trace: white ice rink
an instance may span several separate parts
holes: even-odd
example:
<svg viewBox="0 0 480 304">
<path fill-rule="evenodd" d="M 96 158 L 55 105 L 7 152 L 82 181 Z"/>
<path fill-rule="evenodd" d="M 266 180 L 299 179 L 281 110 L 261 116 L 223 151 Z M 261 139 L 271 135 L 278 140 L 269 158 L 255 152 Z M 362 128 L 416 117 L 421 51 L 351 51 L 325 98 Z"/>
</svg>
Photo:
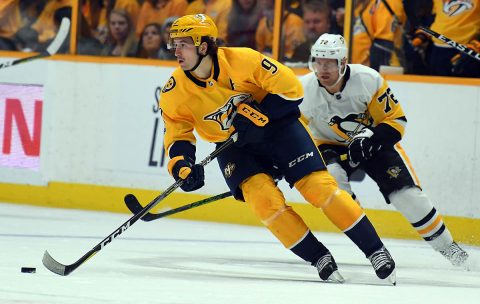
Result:
<svg viewBox="0 0 480 304">
<path fill-rule="evenodd" d="M 456 269 L 423 242 L 383 239 L 397 263 L 397 286 L 386 286 L 376 277 L 370 264 L 343 234 L 315 234 L 331 250 L 346 280 L 345 284 L 320 283 L 316 270 L 282 247 L 265 228 L 163 219 L 152 222 L 137 222 L 110 244 L 68 276 L 64 277 L 52 273 L 43 266 L 41 261 L 45 249 L 61 263 L 72 264 L 128 219 L 131 215 L 41 208 L 0 203 L 0 303 L 70 303 L 81 304 L 106 303 L 231 304 L 272 303 L 276 304 L 331 303 L 402 303 L 480 303 L 480 247 L 467 247 L 471 256 L 471 271 Z M 38 268 L 35 274 L 21 273 L 21 266 Z"/>
</svg>

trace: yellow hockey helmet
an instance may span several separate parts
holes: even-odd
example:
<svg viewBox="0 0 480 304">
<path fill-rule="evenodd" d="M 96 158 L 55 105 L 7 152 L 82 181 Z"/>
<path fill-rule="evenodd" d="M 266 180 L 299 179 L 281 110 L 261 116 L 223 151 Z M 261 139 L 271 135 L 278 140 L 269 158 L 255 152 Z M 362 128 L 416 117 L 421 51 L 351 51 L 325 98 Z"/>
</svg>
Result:
<svg viewBox="0 0 480 304">
<path fill-rule="evenodd" d="M 205 36 L 210 37 L 216 39 L 218 36 L 218 30 L 213 20 L 208 16 L 204 14 L 197 14 L 193 15 L 186 15 L 177 19 L 172 25 L 170 29 L 170 39 L 185 37 L 192 37 L 195 46 L 199 46 L 201 43 L 201 37 Z"/>
</svg>

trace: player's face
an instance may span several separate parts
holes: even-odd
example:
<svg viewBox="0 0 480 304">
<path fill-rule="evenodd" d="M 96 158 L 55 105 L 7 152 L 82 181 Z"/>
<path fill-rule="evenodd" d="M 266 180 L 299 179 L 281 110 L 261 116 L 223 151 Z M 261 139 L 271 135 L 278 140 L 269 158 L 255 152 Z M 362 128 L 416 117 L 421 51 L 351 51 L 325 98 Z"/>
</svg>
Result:
<svg viewBox="0 0 480 304">
<path fill-rule="evenodd" d="M 171 48 L 172 47 L 175 55 L 180 66 L 184 70 L 189 70 L 193 68 L 197 62 L 198 58 L 197 49 L 193 43 L 193 39 L 189 37 L 183 38 L 177 38 L 173 39 Z"/>
<path fill-rule="evenodd" d="M 336 83 L 339 77 L 339 73 L 338 64 L 336 59 L 316 58 L 312 64 L 316 75 L 318 79 L 322 85 L 327 87 L 331 86 Z"/>
</svg>

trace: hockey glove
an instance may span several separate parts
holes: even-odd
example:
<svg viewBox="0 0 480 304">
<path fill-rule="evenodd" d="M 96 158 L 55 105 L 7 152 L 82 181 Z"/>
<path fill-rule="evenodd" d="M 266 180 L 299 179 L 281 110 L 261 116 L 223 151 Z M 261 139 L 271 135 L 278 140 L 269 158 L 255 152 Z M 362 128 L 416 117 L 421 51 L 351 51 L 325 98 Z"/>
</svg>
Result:
<svg viewBox="0 0 480 304">
<path fill-rule="evenodd" d="M 365 128 L 360 132 L 352 138 L 352 140 L 348 146 L 348 156 L 352 166 L 356 166 L 361 163 L 370 160 L 373 156 L 375 151 L 373 143 L 371 138 L 374 134 L 372 130 Z"/>
<path fill-rule="evenodd" d="M 250 105 L 245 103 L 239 105 L 235 117 L 233 118 L 232 125 L 235 129 L 237 134 L 236 139 L 234 143 L 237 147 L 243 147 L 248 144 L 253 144 L 260 143 L 264 139 L 265 133 L 265 129 L 263 128 L 269 121 L 268 117 Z"/>
<path fill-rule="evenodd" d="M 204 167 L 199 164 L 192 164 L 186 160 L 182 159 L 176 162 L 172 168 L 172 175 L 177 182 L 180 178 L 184 180 L 183 184 L 179 187 L 186 192 L 190 192 L 198 189 L 204 186 Z"/>
<path fill-rule="evenodd" d="M 455 76 L 474 77 L 478 77 L 479 73 L 478 70 L 479 62 L 464 53 L 459 53 L 451 58 L 452 70 L 452 74 Z M 469 42 L 466 46 L 471 49 L 480 54 L 480 41 L 475 39 Z"/>
<path fill-rule="evenodd" d="M 417 29 L 413 35 L 412 40 L 411 38 L 411 43 L 414 49 L 416 49 L 420 48 L 425 49 L 427 44 L 431 41 L 431 39 L 423 30 L 419 29 Z"/>
</svg>

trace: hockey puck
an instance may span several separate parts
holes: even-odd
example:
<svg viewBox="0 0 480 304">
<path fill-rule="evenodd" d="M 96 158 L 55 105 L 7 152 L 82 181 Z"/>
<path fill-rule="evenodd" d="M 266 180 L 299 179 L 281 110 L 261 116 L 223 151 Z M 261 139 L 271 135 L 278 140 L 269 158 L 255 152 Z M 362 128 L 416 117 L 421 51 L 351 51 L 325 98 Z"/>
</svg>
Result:
<svg viewBox="0 0 480 304">
<path fill-rule="evenodd" d="M 22 267 L 21 270 L 22 273 L 34 273 L 36 272 L 36 268 L 26 267 Z"/>
</svg>

